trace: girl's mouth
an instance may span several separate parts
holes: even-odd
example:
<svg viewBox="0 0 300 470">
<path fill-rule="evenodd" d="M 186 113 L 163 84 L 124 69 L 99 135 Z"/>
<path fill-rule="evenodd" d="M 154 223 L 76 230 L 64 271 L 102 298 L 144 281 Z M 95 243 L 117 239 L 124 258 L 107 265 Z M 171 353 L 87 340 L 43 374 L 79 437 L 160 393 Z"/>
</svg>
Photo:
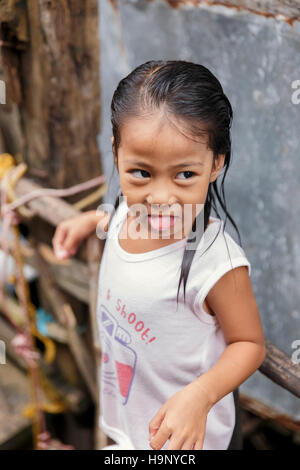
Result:
<svg viewBox="0 0 300 470">
<path fill-rule="evenodd" d="M 175 221 L 179 218 L 174 216 L 173 215 L 163 216 L 158 215 L 154 216 L 148 215 L 148 221 L 151 227 L 155 230 L 164 230 L 169 229 L 175 225 Z"/>
</svg>

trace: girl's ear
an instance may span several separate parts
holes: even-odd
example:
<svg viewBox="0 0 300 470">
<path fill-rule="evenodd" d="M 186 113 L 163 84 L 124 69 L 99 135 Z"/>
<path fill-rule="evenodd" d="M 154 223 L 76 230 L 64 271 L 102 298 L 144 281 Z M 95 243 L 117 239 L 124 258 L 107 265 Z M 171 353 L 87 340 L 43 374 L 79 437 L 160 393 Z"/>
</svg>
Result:
<svg viewBox="0 0 300 470">
<path fill-rule="evenodd" d="M 210 183 L 215 181 L 219 175 L 222 170 L 224 165 L 225 155 L 226 154 L 219 154 L 217 158 L 213 160 L 213 167 L 211 171 L 210 179 Z"/>
</svg>

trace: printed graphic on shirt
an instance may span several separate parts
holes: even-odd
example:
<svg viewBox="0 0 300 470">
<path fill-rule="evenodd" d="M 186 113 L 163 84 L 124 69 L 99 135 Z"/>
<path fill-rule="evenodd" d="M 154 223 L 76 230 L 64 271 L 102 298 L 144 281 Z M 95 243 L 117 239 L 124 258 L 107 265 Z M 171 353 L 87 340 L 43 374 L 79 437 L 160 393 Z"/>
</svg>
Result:
<svg viewBox="0 0 300 470">
<path fill-rule="evenodd" d="M 131 342 L 131 336 L 128 331 L 121 327 L 116 319 L 107 309 L 104 305 L 100 305 L 100 323 L 99 330 L 102 349 L 101 381 L 103 393 L 116 396 L 124 406 L 128 401 L 136 369 L 137 354 L 129 345 Z"/>
</svg>

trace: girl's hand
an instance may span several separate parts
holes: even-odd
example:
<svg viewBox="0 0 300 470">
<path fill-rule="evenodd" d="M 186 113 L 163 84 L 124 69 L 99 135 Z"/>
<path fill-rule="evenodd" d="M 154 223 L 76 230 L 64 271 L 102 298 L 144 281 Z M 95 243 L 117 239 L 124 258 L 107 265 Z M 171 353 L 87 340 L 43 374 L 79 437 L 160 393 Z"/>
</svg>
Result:
<svg viewBox="0 0 300 470">
<path fill-rule="evenodd" d="M 56 257 L 60 259 L 66 259 L 75 254 L 83 240 L 89 236 L 96 228 L 97 224 L 101 218 L 101 216 L 97 216 L 95 211 L 89 211 L 63 221 L 57 227 L 54 235 L 52 239 L 53 249 Z"/>
<path fill-rule="evenodd" d="M 210 404 L 207 396 L 204 390 L 202 390 L 198 383 L 192 382 L 174 395 L 161 407 L 149 424 L 149 434 L 150 445 L 154 450 L 158 450 L 162 448 L 166 441 L 170 438 L 169 444 L 166 450 L 202 450 L 204 440 L 206 425 L 207 415 L 212 405 Z"/>
</svg>

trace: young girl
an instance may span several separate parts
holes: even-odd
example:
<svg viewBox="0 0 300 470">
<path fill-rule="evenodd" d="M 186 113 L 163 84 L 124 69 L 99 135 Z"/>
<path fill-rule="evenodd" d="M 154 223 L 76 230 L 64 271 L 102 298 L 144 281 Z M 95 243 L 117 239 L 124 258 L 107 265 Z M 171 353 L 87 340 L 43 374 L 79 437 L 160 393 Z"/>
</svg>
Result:
<svg viewBox="0 0 300 470">
<path fill-rule="evenodd" d="M 99 273 L 98 316 L 102 357 L 100 380 L 100 425 L 105 433 L 118 444 L 104 449 L 175 449 L 179 450 L 228 449 L 235 425 L 234 390 L 259 368 L 266 355 L 262 326 L 250 279 L 251 267 L 241 246 L 224 229 L 228 217 L 239 235 L 237 228 L 226 207 L 223 184 L 231 159 L 231 137 L 232 108 L 217 78 L 203 65 L 182 61 L 149 61 L 139 66 L 119 83 L 111 102 L 114 161 L 119 173 L 121 192 L 115 203 L 113 214 L 91 211 L 63 223 L 57 228 L 53 241 L 56 256 L 67 257 L 75 253 L 82 240 L 96 228 L 107 235 Z M 226 215 L 224 224 L 216 208 L 215 195 Z M 217 187 L 217 179 L 225 167 L 222 182 L 222 200 Z M 211 216 L 212 207 L 218 217 Z"/>
</svg>

